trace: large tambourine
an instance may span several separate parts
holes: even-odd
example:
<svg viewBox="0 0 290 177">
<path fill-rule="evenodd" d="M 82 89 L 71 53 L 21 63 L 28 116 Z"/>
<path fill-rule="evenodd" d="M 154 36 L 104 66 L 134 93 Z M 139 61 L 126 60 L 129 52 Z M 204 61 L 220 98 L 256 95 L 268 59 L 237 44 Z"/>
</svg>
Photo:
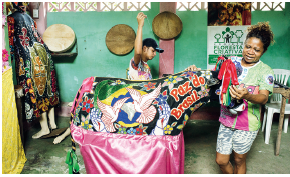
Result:
<svg viewBox="0 0 290 177">
<path fill-rule="evenodd" d="M 55 24 L 50 26 L 45 30 L 45 31 L 43 35 L 43 40 L 44 42 L 47 46 L 50 51 L 56 53 L 60 53 L 65 52 L 73 47 L 76 41 L 76 36 L 73 30 L 69 26 L 62 24 Z"/>
<path fill-rule="evenodd" d="M 164 39 L 170 39 L 174 38 L 180 34 L 182 30 L 183 25 L 181 19 L 174 13 L 167 11 L 166 11 L 159 13 L 153 20 L 152 24 L 152 28 L 154 32 L 159 38 Z"/>
<path fill-rule="evenodd" d="M 123 24 L 119 24 L 114 26 L 108 31 L 108 32 L 106 36 L 106 44 L 109 50 L 113 53 L 119 55 L 124 55 L 130 52 L 131 52 L 134 47 L 135 40 L 136 36 L 135 32 L 130 26 Z"/>
</svg>

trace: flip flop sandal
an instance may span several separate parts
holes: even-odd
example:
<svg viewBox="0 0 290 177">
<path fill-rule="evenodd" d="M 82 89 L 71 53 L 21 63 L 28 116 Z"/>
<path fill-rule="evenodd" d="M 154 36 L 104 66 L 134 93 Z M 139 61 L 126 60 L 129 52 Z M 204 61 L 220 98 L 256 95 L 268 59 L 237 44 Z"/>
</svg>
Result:
<svg viewBox="0 0 290 177">
<path fill-rule="evenodd" d="M 56 128 L 51 130 L 50 133 L 41 137 L 39 137 L 43 139 L 48 138 L 58 136 L 67 130 L 69 127 L 65 127 L 67 128 L 62 128 L 60 129 Z"/>
</svg>

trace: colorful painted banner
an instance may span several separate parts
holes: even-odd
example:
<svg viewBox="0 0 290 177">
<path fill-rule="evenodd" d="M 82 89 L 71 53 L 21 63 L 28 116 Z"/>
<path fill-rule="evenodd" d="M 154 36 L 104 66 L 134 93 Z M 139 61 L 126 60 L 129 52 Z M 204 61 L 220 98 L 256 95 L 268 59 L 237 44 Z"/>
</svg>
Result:
<svg viewBox="0 0 290 177">
<path fill-rule="evenodd" d="M 106 78 L 92 77 L 85 80 L 77 95 L 72 108 L 73 119 L 73 123 L 77 126 L 81 127 L 86 130 L 100 132 L 141 135 L 178 135 L 186 123 L 191 114 L 201 106 L 209 101 L 210 97 L 216 95 L 215 90 L 211 91 L 211 87 L 208 84 L 212 79 L 217 78 L 213 73 L 217 74 L 217 71 L 185 71 L 174 75 L 154 80 L 146 81 L 132 81 L 124 79 L 114 78 Z"/>
</svg>

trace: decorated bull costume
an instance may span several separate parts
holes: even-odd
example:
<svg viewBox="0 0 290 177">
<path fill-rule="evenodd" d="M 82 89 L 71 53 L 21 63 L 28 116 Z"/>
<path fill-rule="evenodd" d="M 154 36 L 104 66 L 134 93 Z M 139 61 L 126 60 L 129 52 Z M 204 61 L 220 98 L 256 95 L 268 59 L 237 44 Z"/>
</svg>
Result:
<svg viewBox="0 0 290 177">
<path fill-rule="evenodd" d="M 163 78 L 147 81 L 134 81 L 117 78 L 112 78 L 92 77 L 85 79 L 76 96 L 71 111 L 72 116 L 71 127 L 71 133 L 72 137 L 79 145 L 84 161 L 87 173 L 183 173 L 184 169 L 184 146 L 182 130 L 186 123 L 192 113 L 210 100 L 210 98 L 218 100 L 219 90 L 218 71 L 185 71 Z"/>
</svg>

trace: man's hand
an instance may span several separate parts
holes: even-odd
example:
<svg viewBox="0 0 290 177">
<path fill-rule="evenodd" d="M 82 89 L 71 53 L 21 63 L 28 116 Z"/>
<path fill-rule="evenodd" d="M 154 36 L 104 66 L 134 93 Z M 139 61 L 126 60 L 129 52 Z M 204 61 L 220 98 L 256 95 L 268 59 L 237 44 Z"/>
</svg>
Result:
<svg viewBox="0 0 290 177">
<path fill-rule="evenodd" d="M 139 26 L 143 27 L 144 25 L 144 19 L 147 18 L 147 14 L 146 16 L 143 12 L 139 12 L 141 13 L 138 13 L 137 18 L 138 26 Z"/>
<path fill-rule="evenodd" d="M 189 66 L 189 67 L 184 70 L 186 71 L 197 71 L 202 69 L 200 68 L 198 68 L 194 65 L 193 65 Z"/>
<path fill-rule="evenodd" d="M 134 61 L 137 66 L 141 60 L 142 51 L 143 45 L 142 47 L 143 42 L 142 37 L 142 29 L 144 25 L 144 19 L 148 17 L 142 12 L 140 12 L 139 14 L 138 12 L 137 19 L 138 25 L 137 34 L 135 39 L 134 50 Z"/>
</svg>

